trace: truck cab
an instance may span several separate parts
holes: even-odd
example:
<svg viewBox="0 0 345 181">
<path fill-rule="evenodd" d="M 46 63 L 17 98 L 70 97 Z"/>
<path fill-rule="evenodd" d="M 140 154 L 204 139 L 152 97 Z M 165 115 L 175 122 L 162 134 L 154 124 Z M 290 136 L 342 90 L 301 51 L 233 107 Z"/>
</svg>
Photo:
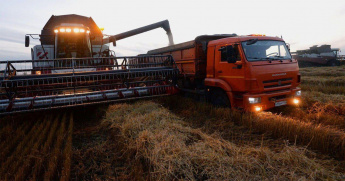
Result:
<svg viewBox="0 0 345 181">
<path fill-rule="evenodd" d="M 285 43 L 281 38 L 273 37 L 268 37 L 260 35 L 251 35 L 249 36 L 239 36 L 210 41 L 208 44 L 207 55 L 207 75 L 205 79 L 205 86 L 211 88 L 218 87 L 225 91 L 230 101 L 231 105 L 251 111 L 257 111 L 266 110 L 275 107 L 285 105 L 297 105 L 300 101 L 301 90 L 298 86 L 300 83 L 300 76 L 297 61 L 293 60 Z"/>
</svg>

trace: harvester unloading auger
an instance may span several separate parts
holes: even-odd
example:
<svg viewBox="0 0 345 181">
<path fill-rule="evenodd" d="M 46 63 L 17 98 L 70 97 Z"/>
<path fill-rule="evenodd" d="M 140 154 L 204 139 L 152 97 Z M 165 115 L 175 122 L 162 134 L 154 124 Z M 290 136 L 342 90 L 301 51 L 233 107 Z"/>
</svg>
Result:
<svg viewBox="0 0 345 181">
<path fill-rule="evenodd" d="M 173 44 L 172 36 L 169 24 L 167 20 L 122 33 L 117 35 L 105 37 L 102 32 L 97 26 L 91 18 L 75 15 L 65 15 L 61 16 L 52 16 L 44 27 L 41 34 L 39 35 L 41 44 L 33 47 L 32 51 L 32 60 L 26 60 L 4 61 L 0 62 L 0 75 L 2 74 L 0 81 L 0 114 L 40 110 L 83 105 L 111 102 L 129 99 L 136 99 L 166 95 L 176 93 L 175 80 L 178 74 L 178 70 L 172 56 L 146 56 L 116 57 L 114 52 L 110 51 L 107 43 L 112 42 L 116 46 L 116 41 L 125 38 L 161 27 L 167 32 L 169 40 L 169 45 Z M 30 35 L 33 39 L 36 34 L 26 35 L 25 44 L 28 48 Z"/>
</svg>

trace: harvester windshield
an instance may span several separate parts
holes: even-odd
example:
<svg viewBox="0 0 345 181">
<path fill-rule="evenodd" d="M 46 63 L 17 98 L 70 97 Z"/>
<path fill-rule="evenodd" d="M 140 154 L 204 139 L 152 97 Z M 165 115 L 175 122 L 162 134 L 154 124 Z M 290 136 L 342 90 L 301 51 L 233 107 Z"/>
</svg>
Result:
<svg viewBox="0 0 345 181">
<path fill-rule="evenodd" d="M 248 61 L 255 61 L 268 60 L 287 59 L 291 59 L 291 56 L 285 42 L 281 41 L 274 41 L 264 40 L 258 41 L 251 40 L 243 42 L 242 41 L 242 46 Z"/>
<path fill-rule="evenodd" d="M 55 44 L 56 50 L 56 58 L 77 58 L 88 57 L 92 57 L 91 45 L 88 30 L 87 30 L 80 28 L 61 28 L 55 30 L 56 36 L 56 46 Z"/>
</svg>

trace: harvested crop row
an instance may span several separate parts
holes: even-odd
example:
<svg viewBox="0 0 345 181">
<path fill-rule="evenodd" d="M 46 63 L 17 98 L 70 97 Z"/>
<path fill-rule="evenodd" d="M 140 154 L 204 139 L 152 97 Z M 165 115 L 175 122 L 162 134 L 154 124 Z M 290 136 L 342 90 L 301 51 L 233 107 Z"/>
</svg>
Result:
<svg viewBox="0 0 345 181">
<path fill-rule="evenodd" d="M 56 135 L 57 128 L 60 121 L 58 118 L 62 116 L 56 116 L 56 119 L 55 117 L 54 122 L 47 138 L 47 140 L 44 144 L 43 148 L 40 150 L 40 154 L 39 158 L 41 159 L 36 159 L 33 167 L 32 176 L 33 180 L 36 180 L 42 175 L 43 171 L 43 167 L 47 162 L 50 151 L 53 146 L 53 140 Z"/>
<path fill-rule="evenodd" d="M 338 94 L 345 95 L 345 90 L 342 86 L 338 86 L 330 85 L 329 86 L 325 85 L 312 85 L 302 84 L 301 86 L 302 90 L 312 92 L 321 92 L 327 94 Z"/>
<path fill-rule="evenodd" d="M 277 137 L 285 138 L 293 142 L 294 141 L 309 146 L 309 147 L 340 158 L 345 158 L 345 134 L 343 131 L 325 126 L 319 125 L 312 123 L 308 123 L 298 120 L 289 118 L 281 117 L 283 116 L 267 113 L 263 113 L 255 116 L 249 116 L 247 115 L 243 117 L 242 122 L 247 126 L 253 127 L 253 129 L 258 130 L 262 132 L 268 132 Z"/>
<path fill-rule="evenodd" d="M 41 146 L 45 141 L 49 131 L 51 131 L 51 123 L 53 122 L 45 120 L 46 123 L 47 121 L 47 124 L 44 129 L 41 133 L 40 137 L 31 145 L 33 146 L 29 146 L 29 149 L 28 154 L 20 159 L 22 161 L 17 161 L 16 167 L 15 165 L 14 167 L 15 169 L 11 172 L 16 173 L 15 178 L 15 180 L 22 180 L 26 178 L 29 173 L 28 172 L 32 169 L 31 167 L 35 160 L 35 158 L 39 151 Z"/>
<path fill-rule="evenodd" d="M 313 85 L 328 86 L 332 85 L 333 86 L 345 86 L 345 76 L 338 76 L 330 77 L 332 76 L 327 77 L 317 76 L 302 76 L 302 84 L 305 85 Z"/>
<path fill-rule="evenodd" d="M 9 169 L 10 165 L 12 165 L 18 157 L 22 156 L 22 155 L 26 149 L 32 145 L 28 145 L 34 141 L 40 132 L 44 127 L 44 124 L 42 120 L 40 120 L 33 126 L 30 132 L 26 136 L 18 145 L 13 153 L 8 157 L 5 158 L 7 158 L 6 161 L 2 162 L 1 166 L 0 175 L 2 177 L 8 174 L 7 170 Z"/>
<path fill-rule="evenodd" d="M 56 140 L 54 148 L 51 153 L 49 162 L 48 163 L 47 168 L 44 175 L 44 179 L 47 180 L 52 180 L 57 176 L 58 172 L 57 172 L 59 164 L 59 160 L 61 157 L 61 151 L 63 143 L 65 136 L 65 130 L 66 118 L 66 114 L 64 114 L 62 120 L 61 119 L 61 124 L 56 136 Z"/>
<path fill-rule="evenodd" d="M 300 72 L 302 76 L 325 76 L 323 77 L 332 76 L 345 76 L 345 66 L 343 65 L 344 66 L 332 67 L 316 67 L 300 68 Z"/>
<path fill-rule="evenodd" d="M 172 180 L 176 179 L 195 180 L 204 180 L 208 179 L 215 180 L 255 180 L 270 179 L 275 180 L 290 179 L 294 180 L 301 179 L 341 179 L 345 174 L 334 172 L 335 167 L 331 161 L 324 161 L 307 157 L 308 151 L 294 146 L 286 146 L 278 152 L 273 151 L 266 147 L 239 146 L 224 139 L 217 133 L 209 134 L 197 129 L 191 128 L 189 124 L 156 103 L 150 102 L 141 102 L 133 105 L 123 104 L 110 106 L 103 122 L 103 128 L 111 131 L 113 139 L 120 140 L 123 144 L 122 152 L 125 159 L 125 173 L 131 176 L 131 178 L 140 178 L 156 180 Z M 209 116 L 209 111 L 199 110 L 203 116 Z"/>
<path fill-rule="evenodd" d="M 10 152 L 12 151 L 21 139 L 22 141 L 30 129 L 33 125 L 33 121 L 22 124 L 22 126 L 18 127 L 11 125 L 12 132 L 7 133 L 11 135 L 6 135 L 3 140 L 0 145 L 0 148 L 4 148 L 0 151 L 0 162 L 2 163 L 7 157 Z"/>
<path fill-rule="evenodd" d="M 330 126 L 337 129 L 345 130 L 345 96 L 341 95 L 333 94 L 326 94 L 318 92 L 303 91 L 302 98 L 302 102 L 298 108 L 294 107 L 282 107 L 271 111 L 279 113 L 283 116 L 299 120 L 303 122 L 317 124 L 315 125 Z"/>
<path fill-rule="evenodd" d="M 216 128 L 212 125 L 216 125 L 223 120 L 227 122 L 234 122 L 241 125 L 245 125 L 246 127 L 263 133 L 267 133 L 271 134 L 275 137 L 288 139 L 292 142 L 298 141 L 297 142 L 331 155 L 338 157 L 344 158 L 345 154 L 345 133 L 341 130 L 320 124 L 303 120 L 289 118 L 274 114 L 267 113 L 253 114 L 247 114 L 249 113 L 241 114 L 240 112 L 223 108 L 214 108 L 213 106 L 196 102 L 190 99 L 183 98 L 177 96 L 175 97 L 166 98 L 161 100 L 163 104 L 168 106 L 178 114 L 197 122 L 201 122 L 200 124 L 217 129 L 221 129 L 221 127 Z M 203 121 L 203 118 L 198 118 L 202 112 L 202 116 L 208 118 Z M 177 103 L 183 100 L 184 103 L 179 105 Z"/>
<path fill-rule="evenodd" d="M 67 139 L 65 145 L 65 147 L 63 153 L 63 160 L 62 171 L 60 180 L 63 181 L 68 181 L 70 177 L 71 168 L 72 150 L 72 143 L 73 125 L 73 114 L 71 114 L 69 120 L 69 124 L 67 134 Z"/>
<path fill-rule="evenodd" d="M 63 117 L 58 115 L 46 117 L 44 120 L 36 121 L 34 125 L 30 128 L 25 126 L 21 129 L 22 134 L 19 138 L 18 143 L 12 149 L 13 144 L 9 144 L 7 148 L 6 145 L 2 154 L 7 154 L 6 159 L 1 164 L 1 170 L 0 180 L 44 180 L 42 179 L 54 180 L 61 177 L 63 171 L 68 181 L 70 162 L 65 162 L 70 159 L 71 151 L 73 123 L 73 115 L 69 115 L 68 123 L 66 123 L 66 113 Z M 68 128 L 68 132 L 65 128 L 65 124 L 69 124 Z M 62 157 L 62 149 L 65 156 Z M 62 168 L 63 164 L 67 169 Z M 28 132 L 24 129 L 30 129 Z M 17 139 L 17 135 L 13 138 Z M 62 161 L 63 158 L 66 161 Z"/>
</svg>

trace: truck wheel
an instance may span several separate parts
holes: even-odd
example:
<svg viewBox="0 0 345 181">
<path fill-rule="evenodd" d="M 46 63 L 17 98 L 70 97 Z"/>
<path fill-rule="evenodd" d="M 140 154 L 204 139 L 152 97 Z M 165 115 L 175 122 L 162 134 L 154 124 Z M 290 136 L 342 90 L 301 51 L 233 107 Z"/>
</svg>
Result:
<svg viewBox="0 0 345 181">
<path fill-rule="evenodd" d="M 334 66 L 339 66 L 340 65 L 340 61 L 336 60 L 330 60 L 328 63 L 328 65 L 333 67 Z"/>
<path fill-rule="evenodd" d="M 216 89 L 211 92 L 210 101 L 213 105 L 221 107 L 230 107 L 230 103 L 229 99 L 227 95 L 224 91 L 219 89 Z"/>
</svg>

